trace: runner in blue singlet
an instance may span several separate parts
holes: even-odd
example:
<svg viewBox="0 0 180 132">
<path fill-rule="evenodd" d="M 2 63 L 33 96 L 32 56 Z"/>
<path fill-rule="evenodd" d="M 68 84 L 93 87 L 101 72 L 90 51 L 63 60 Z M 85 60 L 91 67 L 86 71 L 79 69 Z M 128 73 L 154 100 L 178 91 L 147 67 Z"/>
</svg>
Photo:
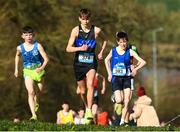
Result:
<svg viewBox="0 0 180 132">
<path fill-rule="evenodd" d="M 146 62 L 141 58 L 137 55 L 137 53 L 127 47 L 128 39 L 128 35 L 124 32 L 119 32 L 116 34 L 116 38 L 118 45 L 119 46 L 112 48 L 112 49 L 105 59 L 105 63 L 108 74 L 108 82 L 109 80 L 112 84 L 112 89 L 114 93 L 116 103 L 123 103 L 124 105 L 122 111 L 122 113 L 120 125 L 123 125 L 125 120 L 126 115 L 128 110 L 128 106 L 130 99 L 131 89 L 130 91 L 131 85 L 131 76 L 135 76 L 136 75 L 138 70 L 146 64 Z M 131 71 L 131 69 L 130 56 L 134 57 L 138 62 L 140 64 Z"/>
<path fill-rule="evenodd" d="M 42 46 L 42 45 L 37 42 L 34 42 L 33 38 L 34 34 L 32 27 L 26 26 L 22 29 L 22 35 L 21 35 L 24 41 L 24 43 L 23 43 L 17 47 L 17 49 L 15 59 L 15 71 L 14 73 L 15 77 L 18 77 L 19 72 L 18 67 L 20 59 L 20 55 L 22 55 L 23 65 L 23 71 L 25 83 L 26 88 L 28 92 L 28 101 L 30 108 L 32 116 L 30 119 L 33 120 L 37 120 L 37 117 L 36 113 L 39 107 L 36 96 L 34 88 L 34 82 L 36 82 L 38 86 L 40 91 L 42 91 L 43 87 L 42 81 L 42 77 L 43 77 L 45 73 L 44 69 L 46 66 L 48 62 L 48 58 Z"/>
</svg>

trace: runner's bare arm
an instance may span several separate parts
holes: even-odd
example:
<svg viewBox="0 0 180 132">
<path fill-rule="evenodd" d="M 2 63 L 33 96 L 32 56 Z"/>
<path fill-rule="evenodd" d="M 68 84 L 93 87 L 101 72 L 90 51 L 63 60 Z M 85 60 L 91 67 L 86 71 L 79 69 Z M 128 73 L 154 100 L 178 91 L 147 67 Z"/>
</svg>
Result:
<svg viewBox="0 0 180 132">
<path fill-rule="evenodd" d="M 61 120 L 59 114 L 59 112 L 57 112 L 57 117 L 56 124 L 59 124 L 57 125 L 61 124 Z"/>
<path fill-rule="evenodd" d="M 102 79 L 102 85 L 101 94 L 104 94 L 106 89 L 106 81 L 104 76 L 100 74 L 97 75 Z"/>
<path fill-rule="evenodd" d="M 38 68 L 41 70 L 43 70 L 46 66 L 49 60 L 49 59 L 45 51 L 44 50 L 44 49 L 41 44 L 38 44 L 38 49 L 43 59 L 44 60 L 42 65 L 40 65 L 42 66 Z"/>
<path fill-rule="evenodd" d="M 132 56 L 138 61 L 137 64 L 138 64 L 137 67 L 135 67 L 132 71 L 132 76 L 135 76 L 136 75 L 138 70 L 143 67 L 146 63 L 147 62 L 140 57 L 139 56 L 135 51 L 131 50 L 130 51 L 131 56 Z"/>
<path fill-rule="evenodd" d="M 20 51 L 20 47 L 18 45 L 15 57 L 15 69 L 14 76 L 17 77 L 18 77 L 18 67 L 20 58 L 20 54 L 21 52 Z"/>
<path fill-rule="evenodd" d="M 111 82 L 112 76 L 111 68 L 110 61 L 111 57 L 112 59 L 112 50 L 111 50 L 105 59 L 105 63 L 106 69 L 108 73 L 108 81 Z"/>
<path fill-rule="evenodd" d="M 101 60 L 103 59 L 103 54 L 108 41 L 107 42 L 107 38 L 101 29 L 97 27 L 95 27 L 95 38 L 99 36 L 103 41 L 103 43 L 100 51 L 98 55 L 98 59 Z"/>
</svg>

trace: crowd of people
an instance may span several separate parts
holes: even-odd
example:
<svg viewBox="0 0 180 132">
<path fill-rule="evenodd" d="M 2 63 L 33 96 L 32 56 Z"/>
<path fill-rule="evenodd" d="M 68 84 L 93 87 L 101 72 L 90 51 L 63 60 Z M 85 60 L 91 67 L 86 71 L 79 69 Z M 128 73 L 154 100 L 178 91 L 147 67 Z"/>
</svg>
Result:
<svg viewBox="0 0 180 132">
<path fill-rule="evenodd" d="M 70 109 L 69 104 L 68 102 L 63 102 L 62 107 L 62 109 L 58 112 L 57 113 L 57 119 L 56 123 L 59 124 L 72 124 L 79 125 L 86 124 L 86 120 L 87 120 L 85 117 L 85 109 L 84 107 L 80 107 L 78 111 L 77 112 L 77 113 L 74 111 Z M 110 124 L 108 114 L 108 113 L 101 110 L 103 109 L 99 107 L 97 110 L 97 115 L 95 120 L 97 121 L 91 120 L 93 121 L 89 124 L 107 125 L 109 125 Z"/>
<path fill-rule="evenodd" d="M 138 98 L 132 109 L 129 106 L 134 88 L 134 78 L 138 72 L 146 63 L 139 55 L 135 46 L 129 44 L 128 34 L 123 31 L 116 32 L 116 43 L 109 52 L 105 59 L 105 65 L 108 75 L 107 79 L 111 83 L 113 96 L 112 99 L 114 103 L 113 115 L 111 119 L 107 112 L 102 110 L 98 103 L 99 94 L 105 94 L 106 88 L 105 77 L 97 72 L 99 60 L 103 60 L 103 54 L 108 42 L 107 38 L 101 28 L 91 24 L 90 20 L 91 14 L 90 9 L 81 9 L 79 13 L 79 25 L 73 28 L 65 51 L 72 53 L 75 53 L 73 68 L 77 84 L 76 94 L 80 95 L 82 102 L 83 100 L 84 107 L 79 109 L 77 113 L 69 108 L 69 103 L 65 101 L 62 105 L 62 109 L 57 114 L 57 124 L 90 124 L 92 123 L 102 125 L 122 125 L 137 124 L 137 126 L 159 126 L 159 120 L 155 110 L 151 103 L 151 99 L 145 94 L 145 90 L 142 86 L 138 90 Z M 20 55 L 22 55 L 23 65 L 23 72 L 26 88 L 28 92 L 28 101 L 30 109 L 32 115 L 30 120 L 38 120 L 37 113 L 39 106 L 37 99 L 37 96 L 34 90 L 34 82 L 38 85 L 40 92 L 43 90 L 43 77 L 45 74 L 45 68 L 49 59 L 41 44 L 33 40 L 34 32 L 30 26 L 25 26 L 22 30 L 22 34 L 21 36 L 24 41 L 21 45 L 18 46 L 15 58 L 15 70 L 14 74 L 17 78 L 19 74 L 18 68 L 20 60 Z M 102 39 L 102 44 L 97 56 L 96 53 L 97 38 Z M 98 83 L 100 77 L 102 80 L 102 90 L 98 89 Z M 152 114 L 151 119 L 149 116 L 150 112 Z M 136 60 L 135 64 L 134 58 Z"/>
<path fill-rule="evenodd" d="M 134 103 L 132 108 L 129 112 L 128 123 L 127 123 L 122 126 L 160 126 L 159 120 L 156 112 L 154 108 L 151 103 L 153 103 L 152 102 L 151 98 L 146 95 L 145 88 L 143 87 L 139 87 L 137 90 L 137 99 Z M 61 109 L 58 113 L 57 111 L 57 119 L 56 123 L 59 124 L 73 124 L 77 125 L 86 124 L 85 111 L 85 107 L 80 107 L 77 112 L 74 111 L 70 109 L 69 104 L 68 102 L 64 101 Z M 111 115 L 106 111 L 103 110 L 102 107 L 98 107 L 97 109 L 97 113 L 93 115 L 93 120 L 88 124 L 94 124 L 106 126 L 108 125 L 115 126 L 119 126 L 121 121 L 122 111 L 123 107 L 118 107 L 115 102 L 114 105 L 114 111 L 112 115 Z"/>
</svg>

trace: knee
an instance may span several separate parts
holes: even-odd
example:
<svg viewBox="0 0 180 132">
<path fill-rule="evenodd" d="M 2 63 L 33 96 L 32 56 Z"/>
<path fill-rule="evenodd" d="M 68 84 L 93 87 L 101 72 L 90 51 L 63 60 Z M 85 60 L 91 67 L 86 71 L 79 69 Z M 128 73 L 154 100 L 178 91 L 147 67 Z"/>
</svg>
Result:
<svg viewBox="0 0 180 132">
<path fill-rule="evenodd" d="M 116 97 L 115 99 L 116 103 L 120 104 L 121 102 L 122 104 L 123 100 L 121 97 Z"/>
<path fill-rule="evenodd" d="M 30 96 L 34 96 L 35 94 L 34 90 L 28 90 L 28 95 Z"/>
<path fill-rule="evenodd" d="M 85 91 L 85 87 L 80 86 L 79 89 L 79 93 L 81 94 L 85 94 L 86 90 Z"/>
</svg>

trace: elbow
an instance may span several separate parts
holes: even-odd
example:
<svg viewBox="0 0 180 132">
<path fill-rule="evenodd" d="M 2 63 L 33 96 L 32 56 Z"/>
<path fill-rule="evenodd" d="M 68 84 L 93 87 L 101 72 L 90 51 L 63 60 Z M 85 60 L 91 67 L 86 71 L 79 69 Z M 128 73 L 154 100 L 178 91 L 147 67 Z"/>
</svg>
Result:
<svg viewBox="0 0 180 132">
<path fill-rule="evenodd" d="M 105 61 L 105 65 L 108 64 L 109 61 L 108 58 L 105 58 L 104 63 Z"/>
<path fill-rule="evenodd" d="M 47 56 L 46 62 L 48 63 L 49 62 L 49 58 Z"/>
<path fill-rule="evenodd" d="M 104 62 L 105 66 L 107 64 L 107 60 L 105 58 Z"/>
<path fill-rule="evenodd" d="M 105 64 L 109 61 L 108 60 L 106 57 L 104 60 Z"/>
<path fill-rule="evenodd" d="M 68 46 L 66 49 L 66 52 L 69 52 Z"/>
<path fill-rule="evenodd" d="M 144 65 L 148 64 L 146 63 L 148 62 L 144 61 Z"/>
<path fill-rule="evenodd" d="M 49 62 L 49 57 L 47 55 L 44 60 L 46 64 Z"/>
<path fill-rule="evenodd" d="M 71 52 L 69 47 L 67 47 L 66 50 L 66 52 Z"/>
</svg>

